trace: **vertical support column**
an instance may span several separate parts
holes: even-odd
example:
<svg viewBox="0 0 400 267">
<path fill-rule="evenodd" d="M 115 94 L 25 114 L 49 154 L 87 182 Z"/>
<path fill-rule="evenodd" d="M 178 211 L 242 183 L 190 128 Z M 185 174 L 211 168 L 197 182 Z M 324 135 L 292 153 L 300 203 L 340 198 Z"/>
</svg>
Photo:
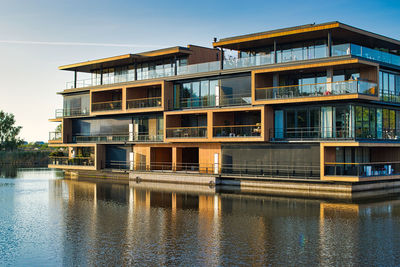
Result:
<svg viewBox="0 0 400 267">
<path fill-rule="evenodd" d="M 207 137 L 210 141 L 213 137 L 213 112 L 211 111 L 207 111 Z"/>
<path fill-rule="evenodd" d="M 178 60 L 176 56 L 174 56 L 174 74 L 175 76 L 178 75 Z"/>
<path fill-rule="evenodd" d="M 74 88 L 77 88 L 77 71 L 75 68 L 74 73 Z"/>
<path fill-rule="evenodd" d="M 103 70 L 101 67 L 100 72 L 100 85 L 104 84 L 103 83 Z"/>
<path fill-rule="evenodd" d="M 273 44 L 274 50 L 274 62 L 272 63 L 276 64 L 277 62 L 277 43 L 275 39 L 274 41 L 274 46 Z"/>
<path fill-rule="evenodd" d="M 136 82 L 137 78 L 137 63 L 135 59 L 134 61 L 134 79 Z"/>
<path fill-rule="evenodd" d="M 173 172 L 177 171 L 177 147 L 172 147 L 172 171 L 175 171 Z"/>
<path fill-rule="evenodd" d="M 331 57 L 332 55 L 332 48 L 331 50 L 332 44 L 331 32 L 329 29 L 327 39 L 327 53 L 328 57 Z"/>
<path fill-rule="evenodd" d="M 223 70 L 224 68 L 223 64 L 224 58 L 224 52 L 223 48 L 221 48 L 221 52 L 220 65 L 220 69 Z"/>
<path fill-rule="evenodd" d="M 122 90 L 122 111 L 126 111 L 126 92 L 127 88 L 125 87 L 123 87 Z"/>
</svg>

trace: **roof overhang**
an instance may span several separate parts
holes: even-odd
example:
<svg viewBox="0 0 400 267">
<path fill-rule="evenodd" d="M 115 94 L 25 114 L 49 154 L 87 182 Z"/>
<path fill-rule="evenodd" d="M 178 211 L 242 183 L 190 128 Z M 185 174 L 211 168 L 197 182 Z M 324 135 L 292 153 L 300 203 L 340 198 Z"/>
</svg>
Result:
<svg viewBox="0 0 400 267">
<path fill-rule="evenodd" d="M 184 47 L 177 46 L 175 47 L 167 48 L 135 54 L 128 54 L 117 56 L 94 60 L 65 65 L 59 67 L 60 70 L 65 70 L 83 72 L 90 72 L 93 70 L 105 68 L 109 68 L 137 63 L 156 60 L 161 59 L 170 58 L 174 56 L 178 56 L 187 55 L 191 53 L 191 49 Z"/>
<path fill-rule="evenodd" d="M 320 24 L 311 24 L 269 31 L 220 39 L 219 41 L 213 43 L 213 47 L 227 48 L 228 49 L 243 51 L 249 51 L 253 48 L 265 46 L 272 46 L 275 40 L 278 45 L 287 43 L 317 39 L 326 39 L 329 31 L 331 32 L 333 40 L 339 40 L 347 42 L 350 42 L 371 47 L 387 48 L 387 49 L 400 51 L 400 41 L 398 40 L 353 27 L 336 21 Z"/>
</svg>

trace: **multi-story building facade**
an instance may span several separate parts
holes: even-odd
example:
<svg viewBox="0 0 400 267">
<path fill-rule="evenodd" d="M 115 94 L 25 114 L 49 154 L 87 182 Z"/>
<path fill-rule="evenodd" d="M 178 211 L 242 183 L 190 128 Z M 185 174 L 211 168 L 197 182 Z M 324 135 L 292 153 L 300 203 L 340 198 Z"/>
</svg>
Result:
<svg viewBox="0 0 400 267">
<path fill-rule="evenodd" d="M 74 72 L 74 80 L 60 93 L 64 99 L 64 106 L 51 121 L 62 122 L 62 132 L 50 133 L 50 143 L 54 146 L 66 147 L 68 152 L 60 157 L 52 157 L 50 167 L 75 170 L 126 169 L 134 171 L 160 170 L 175 172 L 186 171 L 226 176 L 291 177 L 338 181 L 362 181 L 400 178 L 400 41 L 336 22 L 313 24 L 215 40 L 211 49 L 192 45 L 169 48 L 137 54 L 131 54 L 67 65 L 58 69 Z M 82 74 L 90 76 L 85 81 L 77 78 Z"/>
</svg>

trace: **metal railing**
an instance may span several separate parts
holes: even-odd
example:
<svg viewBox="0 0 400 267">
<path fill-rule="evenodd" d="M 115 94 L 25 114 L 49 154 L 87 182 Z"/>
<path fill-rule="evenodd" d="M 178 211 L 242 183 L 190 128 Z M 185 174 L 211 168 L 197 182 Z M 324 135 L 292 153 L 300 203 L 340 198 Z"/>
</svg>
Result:
<svg viewBox="0 0 400 267">
<path fill-rule="evenodd" d="M 95 162 L 95 161 L 93 158 L 89 157 L 76 157 L 72 158 L 68 157 L 49 157 L 49 164 L 63 166 L 94 166 Z"/>
<path fill-rule="evenodd" d="M 241 163 L 233 164 L 191 163 L 178 163 L 174 164 L 171 162 L 152 162 L 149 164 L 142 162 L 110 161 L 105 165 L 109 168 L 120 169 L 142 172 L 155 172 L 180 173 L 212 175 L 216 175 L 226 177 L 246 177 L 269 178 L 286 178 L 309 179 L 320 179 L 320 166 L 316 165 L 300 164 L 296 165 L 290 164 L 280 164 L 272 163 L 268 164 L 264 163 L 254 164 L 239 164 Z"/>
<path fill-rule="evenodd" d="M 374 131 L 368 129 L 348 127 L 334 127 L 300 127 L 296 128 L 273 128 L 269 129 L 269 135 L 270 141 L 289 140 L 322 140 L 327 139 L 336 140 L 368 139 L 379 140 L 387 140 L 396 141 L 400 140 L 400 129 L 383 129 L 379 134 L 376 130 Z"/>
<path fill-rule="evenodd" d="M 204 63 L 194 64 L 183 66 L 178 66 L 177 70 L 177 74 L 180 75 L 191 74 L 205 72 L 217 71 L 220 70 L 220 61 L 211 61 L 213 62 L 208 62 Z"/>
<path fill-rule="evenodd" d="M 123 134 L 112 134 L 90 135 L 75 135 L 71 138 L 73 138 L 73 142 L 79 143 L 104 142 L 137 142 L 162 142 L 163 140 L 163 136 L 162 134 L 158 135 L 138 134 L 140 135 L 129 135 L 129 133 L 125 133 Z"/>
<path fill-rule="evenodd" d="M 144 108 L 157 107 L 161 107 L 162 105 L 161 97 L 154 97 L 150 98 L 134 99 L 128 99 L 126 102 L 127 109 Z"/>
<path fill-rule="evenodd" d="M 122 108 L 122 101 L 120 100 L 116 100 L 118 101 L 112 101 L 102 102 L 92 103 L 92 111 L 95 112 L 100 111 L 104 111 L 121 110 Z"/>
<path fill-rule="evenodd" d="M 227 106 L 232 106 L 251 105 L 251 97 L 250 92 L 247 94 L 236 94 L 220 96 L 216 96 L 208 97 L 210 96 L 200 97 L 182 98 L 179 102 L 179 107 L 175 107 L 185 109 L 206 107 Z"/>
<path fill-rule="evenodd" d="M 335 162 L 333 163 L 327 162 L 329 163 L 325 163 L 325 176 L 349 176 L 362 177 L 385 176 L 400 175 L 400 162 L 381 162 L 359 163 L 339 163 Z"/>
<path fill-rule="evenodd" d="M 166 138 L 206 138 L 207 136 L 207 126 L 202 126 L 204 127 L 174 127 L 166 128 Z"/>
<path fill-rule="evenodd" d="M 49 132 L 49 141 L 62 141 L 62 132 Z"/>
<path fill-rule="evenodd" d="M 143 80 L 173 76 L 175 75 L 175 71 L 173 67 L 169 68 L 143 71 L 139 69 L 137 71 L 137 77 L 132 73 L 120 74 L 108 76 L 103 76 L 103 79 L 97 78 L 92 78 L 77 80 L 76 83 L 76 88 L 94 86 L 105 84 L 111 84 L 139 80 Z M 338 56 L 351 55 L 399 66 L 400 66 L 400 56 L 377 50 L 349 43 L 333 45 L 331 46 L 332 56 Z M 274 52 L 264 55 L 258 55 L 240 58 L 235 58 L 225 59 L 223 62 L 223 69 L 233 69 L 264 65 L 275 64 L 274 59 Z M 208 62 L 177 67 L 177 75 L 181 75 L 208 72 L 221 70 L 221 65 L 220 61 L 211 61 L 213 62 Z M 284 62 L 288 62 L 313 59 L 300 55 L 290 55 L 280 61 Z M 75 82 L 67 82 L 66 89 L 75 88 Z M 327 57 L 327 54 L 319 57 Z"/>
<path fill-rule="evenodd" d="M 68 117 L 83 116 L 89 115 L 89 108 L 75 108 L 73 109 L 56 109 L 55 113 L 55 117 L 58 118 Z"/>
<path fill-rule="evenodd" d="M 357 94 L 373 95 L 376 96 L 378 92 L 376 83 L 366 81 L 358 80 L 349 80 L 347 81 L 343 81 L 327 83 L 318 83 L 314 84 L 298 85 L 282 86 L 274 87 L 256 88 L 255 95 L 255 100 L 280 99 L 285 99 L 307 97 L 327 96 L 334 95 Z"/>
<path fill-rule="evenodd" d="M 273 128 L 269 129 L 269 135 L 270 141 L 282 140 L 289 139 L 287 140 L 293 139 L 297 140 L 312 139 L 354 139 L 354 129 L 344 128 L 338 128 L 334 129 L 331 127 L 299 127 L 297 128 Z"/>
<path fill-rule="evenodd" d="M 218 126 L 214 126 L 213 129 L 213 137 L 232 137 L 230 138 L 239 137 L 260 137 L 262 132 L 261 128 L 261 124 L 256 124 L 258 125 L 238 125 Z"/>
<path fill-rule="evenodd" d="M 373 60 L 390 64 L 399 66 L 400 64 L 400 56 L 388 53 L 389 52 L 381 51 L 361 46 L 354 44 L 348 44 L 346 45 L 350 46 L 350 51 L 351 55 L 353 55 Z"/>
</svg>

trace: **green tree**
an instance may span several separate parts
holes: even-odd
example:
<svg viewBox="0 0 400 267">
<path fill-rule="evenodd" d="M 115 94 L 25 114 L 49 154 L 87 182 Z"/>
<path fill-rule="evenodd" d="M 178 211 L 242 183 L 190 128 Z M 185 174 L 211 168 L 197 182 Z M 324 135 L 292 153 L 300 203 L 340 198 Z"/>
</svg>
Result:
<svg viewBox="0 0 400 267">
<path fill-rule="evenodd" d="M 55 132 L 62 132 L 62 124 L 58 124 L 60 125 L 57 125 L 56 129 L 55 127 Z"/>
<path fill-rule="evenodd" d="M 18 136 L 22 127 L 20 126 L 15 126 L 15 119 L 13 114 L 5 112 L 0 110 L 0 151 L 3 150 L 13 150 L 17 148 L 23 141 L 24 140 L 19 139 Z"/>
</svg>

